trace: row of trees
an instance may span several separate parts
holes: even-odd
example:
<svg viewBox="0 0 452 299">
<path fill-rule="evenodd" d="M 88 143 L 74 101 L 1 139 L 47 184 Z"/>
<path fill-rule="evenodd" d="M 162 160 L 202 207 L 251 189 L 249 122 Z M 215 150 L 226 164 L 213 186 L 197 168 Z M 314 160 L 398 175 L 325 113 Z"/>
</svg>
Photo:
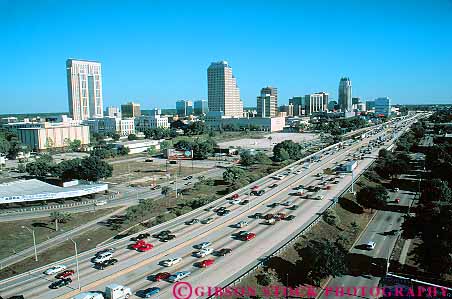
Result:
<svg viewBox="0 0 452 299">
<path fill-rule="evenodd" d="M 57 177 L 64 181 L 75 179 L 80 179 L 90 181 L 97 181 L 100 179 L 109 177 L 112 175 L 113 167 L 97 156 L 93 156 L 82 158 L 83 159 L 77 158 L 63 161 L 57 165 L 49 154 L 42 154 L 33 162 L 27 163 L 26 170 L 30 175 L 40 177 L 48 177 L 52 176 Z"/>
<path fill-rule="evenodd" d="M 355 130 L 366 127 L 368 125 L 366 121 L 359 117 L 352 117 L 350 118 L 346 118 L 336 119 L 324 122 L 320 122 L 315 124 L 313 128 L 317 130 L 321 130 L 322 132 L 329 133 L 333 135 L 340 135 L 344 132 Z"/>
<path fill-rule="evenodd" d="M 97 146 L 91 151 L 90 155 L 93 156 L 99 157 L 100 159 L 104 159 L 113 158 L 117 156 L 123 156 L 128 154 L 130 150 L 126 147 L 122 146 L 117 147 L 116 145 L 112 144 L 103 144 Z"/>
<path fill-rule="evenodd" d="M 399 175 L 407 172 L 409 168 L 409 164 L 411 160 L 410 156 L 405 152 L 399 152 L 393 153 L 382 148 L 379 152 L 379 157 L 374 168 L 377 173 L 383 178 L 387 179 L 396 177 Z"/>
<path fill-rule="evenodd" d="M 215 141 L 211 138 L 205 139 L 197 138 L 193 140 L 188 139 L 184 139 L 180 140 L 174 144 L 174 148 L 181 150 L 193 150 L 195 160 L 196 159 L 206 159 L 214 154 L 214 149 L 217 145 Z"/>
<path fill-rule="evenodd" d="M 256 164 L 271 164 L 272 162 L 271 160 L 265 153 L 261 152 L 252 153 L 248 151 L 244 151 L 240 153 L 240 164 L 244 166 L 250 166 Z"/>
</svg>

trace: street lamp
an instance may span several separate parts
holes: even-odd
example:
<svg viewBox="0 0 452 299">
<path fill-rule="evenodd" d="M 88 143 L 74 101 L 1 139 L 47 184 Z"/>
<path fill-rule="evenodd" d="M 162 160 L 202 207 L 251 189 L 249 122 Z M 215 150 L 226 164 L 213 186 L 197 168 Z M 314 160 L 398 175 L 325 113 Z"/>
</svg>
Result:
<svg viewBox="0 0 452 299">
<path fill-rule="evenodd" d="M 33 239 L 34 249 L 35 259 L 36 263 L 38 260 L 37 253 L 36 240 L 34 230 L 29 228 L 25 226 L 20 226 L 24 229 L 28 229 L 27 230 L 32 233 Z"/>
<path fill-rule="evenodd" d="M 78 254 L 77 247 L 77 243 L 71 238 L 68 239 L 74 244 L 75 253 L 76 263 L 76 268 L 78 284 L 78 290 L 81 291 L 80 276 L 79 267 Z"/>
</svg>

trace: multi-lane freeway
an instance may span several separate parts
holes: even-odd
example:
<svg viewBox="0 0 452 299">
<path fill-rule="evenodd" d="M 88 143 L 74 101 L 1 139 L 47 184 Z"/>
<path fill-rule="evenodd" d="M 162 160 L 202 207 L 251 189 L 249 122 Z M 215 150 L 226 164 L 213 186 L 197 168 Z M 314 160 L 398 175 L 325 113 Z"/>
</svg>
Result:
<svg viewBox="0 0 452 299">
<path fill-rule="evenodd" d="M 166 281 L 155 282 L 151 279 L 156 273 L 165 272 L 190 271 L 191 275 L 183 279 L 195 286 L 219 286 L 229 277 L 233 277 L 244 267 L 263 255 L 270 249 L 283 241 L 300 227 L 311 221 L 339 194 L 350 185 L 353 175 L 322 174 L 326 168 L 334 169 L 339 163 L 349 159 L 364 149 L 371 150 L 369 154 L 362 155 L 354 172 L 355 175 L 362 172 L 372 163 L 381 147 L 367 147 L 368 142 L 382 136 L 388 136 L 387 130 L 375 131 L 371 135 L 359 141 L 346 141 L 341 147 L 337 146 L 327 148 L 304 160 L 295 163 L 279 171 L 280 179 L 274 179 L 275 174 L 262 178 L 253 184 L 257 190 L 266 190 L 261 196 L 250 195 L 250 185 L 236 192 L 241 200 L 249 200 L 248 204 L 232 204 L 232 194 L 218 200 L 204 207 L 147 230 L 152 235 L 164 230 L 169 230 L 177 237 L 167 242 L 161 242 L 151 236 L 145 240 L 155 246 L 150 251 L 138 252 L 129 248 L 134 242 L 125 238 L 107 246 L 117 248 L 113 256 L 118 260 L 116 264 L 103 270 L 95 269 L 91 260 L 96 252 L 90 251 L 79 255 L 79 268 L 80 282 L 83 291 L 103 291 L 106 285 L 113 282 L 128 286 L 134 291 L 133 297 L 138 298 L 139 291 L 152 286 L 161 288 L 159 298 L 172 298 L 172 284 Z M 0 295 L 6 297 L 21 294 L 28 298 L 70 298 L 79 292 L 77 289 L 78 283 L 75 276 L 71 285 L 55 290 L 49 289 L 49 285 L 56 280 L 53 276 L 43 275 L 44 267 L 0 282 Z M 275 225 L 266 225 L 264 219 L 251 218 L 255 213 L 270 214 L 282 213 L 295 216 L 293 220 L 278 220 Z M 305 189 L 310 186 L 325 186 L 317 193 L 322 195 L 322 199 L 314 200 L 315 194 L 299 196 L 293 188 L 303 184 Z M 195 246 L 202 242 L 211 242 L 214 252 L 203 259 L 194 256 Z M 247 241 L 239 240 L 232 235 L 243 230 L 257 234 L 254 239 Z M 181 262 L 171 267 L 162 266 L 160 262 L 169 258 L 182 258 Z M 412 118 L 399 122 L 399 136 L 415 119 Z M 203 220 L 210 217 L 214 220 L 207 224 L 197 223 L 188 226 L 185 222 L 195 219 Z M 201 268 L 196 265 L 206 258 L 214 260 L 214 264 L 206 268 Z M 221 217 L 213 210 L 223 206 L 231 212 Z M 214 254 L 222 248 L 230 248 L 232 252 L 223 257 Z M 75 259 L 61 261 L 70 269 L 75 269 Z M 239 229 L 233 226 L 240 221 L 246 221 L 248 225 Z M 389 146 L 395 139 L 388 140 L 380 146 Z M 298 205 L 297 209 L 288 209 L 294 205 Z M 288 206 L 280 204 L 290 201 Z"/>
</svg>

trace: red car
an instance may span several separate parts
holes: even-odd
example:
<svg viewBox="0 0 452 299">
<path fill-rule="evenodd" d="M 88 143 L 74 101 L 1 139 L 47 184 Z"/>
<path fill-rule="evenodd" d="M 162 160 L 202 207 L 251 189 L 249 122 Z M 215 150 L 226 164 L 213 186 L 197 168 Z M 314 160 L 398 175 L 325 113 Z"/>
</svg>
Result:
<svg viewBox="0 0 452 299">
<path fill-rule="evenodd" d="M 257 185 L 253 186 L 251 190 L 256 191 L 259 187 L 260 186 Z"/>
<path fill-rule="evenodd" d="M 214 262 L 214 260 L 212 259 L 206 259 L 208 260 L 204 260 L 200 262 L 200 267 L 205 268 L 212 265 Z"/>
<path fill-rule="evenodd" d="M 139 241 L 135 241 L 137 242 L 131 246 L 133 248 L 131 249 L 137 250 L 143 246 L 145 243 L 146 245 L 146 241 L 142 240 L 137 240 Z"/>
<path fill-rule="evenodd" d="M 60 279 L 67 278 L 73 275 L 76 272 L 73 270 L 67 270 L 65 271 L 64 271 L 56 275 L 55 278 Z"/>
<path fill-rule="evenodd" d="M 235 195 L 231 195 L 233 196 L 230 198 L 235 199 L 239 198 L 239 194 L 233 194 Z"/>
<path fill-rule="evenodd" d="M 282 213 L 279 213 L 274 216 L 275 220 L 280 221 L 278 220 L 282 220 L 286 218 L 286 214 Z"/>
<path fill-rule="evenodd" d="M 245 235 L 242 238 L 243 241 L 248 241 L 253 239 L 257 236 L 256 235 L 255 233 L 249 233 Z"/>
<path fill-rule="evenodd" d="M 172 275 L 171 274 L 167 272 L 159 272 L 161 273 L 157 273 L 154 277 L 154 281 L 158 282 L 158 281 L 167 279 L 168 278 Z"/>
<path fill-rule="evenodd" d="M 395 201 L 396 203 L 400 203 L 400 198 L 396 198 Z"/>
<path fill-rule="evenodd" d="M 153 245 L 149 243 L 144 243 L 142 246 L 137 249 L 138 251 L 143 252 L 150 250 L 153 248 Z"/>
</svg>

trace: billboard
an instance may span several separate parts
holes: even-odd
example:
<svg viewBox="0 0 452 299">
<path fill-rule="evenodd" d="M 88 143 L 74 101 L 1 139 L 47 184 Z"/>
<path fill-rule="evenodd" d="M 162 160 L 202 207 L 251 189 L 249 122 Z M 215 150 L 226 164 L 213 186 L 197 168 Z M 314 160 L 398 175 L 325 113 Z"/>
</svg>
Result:
<svg viewBox="0 0 452 299">
<path fill-rule="evenodd" d="M 166 152 L 166 156 L 168 160 L 192 160 L 193 158 L 193 150 L 187 150 L 171 149 L 167 149 Z"/>
</svg>

